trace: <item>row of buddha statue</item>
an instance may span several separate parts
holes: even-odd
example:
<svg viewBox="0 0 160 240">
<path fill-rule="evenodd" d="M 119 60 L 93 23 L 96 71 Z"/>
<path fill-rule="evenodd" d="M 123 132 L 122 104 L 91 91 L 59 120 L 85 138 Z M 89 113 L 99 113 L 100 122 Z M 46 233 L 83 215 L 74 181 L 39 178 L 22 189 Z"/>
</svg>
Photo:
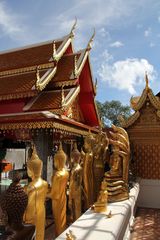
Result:
<svg viewBox="0 0 160 240">
<path fill-rule="evenodd" d="M 15 238 L 12 239 L 33 239 L 34 235 L 36 240 L 44 240 L 45 222 L 45 202 L 46 198 L 50 198 L 52 201 L 52 209 L 55 225 L 55 230 L 54 235 L 57 236 L 65 230 L 66 226 L 66 217 L 67 207 L 70 211 L 72 221 L 74 221 L 86 210 L 94 204 L 94 210 L 97 212 L 102 212 L 106 210 L 107 202 L 110 201 L 120 201 L 128 198 L 128 190 L 127 186 L 128 180 L 129 146 L 129 142 L 127 134 L 124 129 L 114 126 L 113 125 L 109 139 L 105 133 L 101 131 L 96 135 L 90 133 L 85 137 L 83 148 L 80 153 L 75 142 L 70 158 L 72 159 L 72 167 L 69 172 L 65 165 L 67 156 L 63 150 L 61 141 L 58 150 L 54 157 L 54 166 L 56 170 L 52 177 L 51 186 L 49 187 L 47 182 L 41 178 L 43 162 L 39 159 L 35 146 L 31 157 L 27 163 L 27 171 L 28 175 L 31 179 L 31 181 L 24 189 L 20 186 L 19 181 L 13 181 L 12 185 L 6 192 L 0 201 L 1 207 L 3 211 L 7 212 L 8 220 L 8 224 L 14 233 Z M 16 196 L 18 199 L 23 198 L 20 206 L 23 205 L 21 212 L 21 217 L 14 219 L 17 210 L 13 207 L 8 207 L 14 199 L 12 195 Z M 112 146 L 112 154 L 109 154 L 108 147 L 110 143 Z M 26 231 L 31 238 L 24 238 Z M 17 227 L 19 223 L 20 227 L 17 230 Z M 14 191 L 12 190 L 13 186 L 15 187 Z M 22 217 L 24 224 L 22 225 Z M 17 195 L 21 192 L 20 196 Z M 67 186 L 69 186 L 67 191 Z"/>
</svg>

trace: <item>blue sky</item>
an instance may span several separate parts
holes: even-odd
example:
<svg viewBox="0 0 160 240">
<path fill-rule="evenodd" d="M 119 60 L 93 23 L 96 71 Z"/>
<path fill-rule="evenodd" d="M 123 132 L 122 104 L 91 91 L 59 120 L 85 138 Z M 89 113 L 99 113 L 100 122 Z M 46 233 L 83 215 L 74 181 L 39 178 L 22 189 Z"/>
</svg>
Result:
<svg viewBox="0 0 160 240">
<path fill-rule="evenodd" d="M 150 86 L 156 94 L 160 89 L 160 1 L 158 0 L 62 0 L 0 0 L 0 51 L 25 45 L 61 37 L 68 34 L 75 20 L 75 15 L 77 18 L 77 25 L 74 43 L 75 51 L 86 47 L 95 27 L 96 33 L 91 52 L 91 61 L 93 74 L 93 78 L 98 80 L 98 89 L 96 99 L 102 102 L 106 100 L 119 100 L 124 104 L 129 104 L 130 97 L 138 95 L 142 92 L 145 85 L 144 77 L 146 70 L 148 74 Z"/>
</svg>

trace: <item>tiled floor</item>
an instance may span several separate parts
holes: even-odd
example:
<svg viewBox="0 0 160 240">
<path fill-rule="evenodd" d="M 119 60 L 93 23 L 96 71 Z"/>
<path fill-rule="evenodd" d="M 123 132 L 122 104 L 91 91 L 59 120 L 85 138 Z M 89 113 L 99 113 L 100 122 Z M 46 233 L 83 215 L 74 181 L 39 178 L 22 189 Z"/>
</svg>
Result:
<svg viewBox="0 0 160 240">
<path fill-rule="evenodd" d="M 137 212 L 134 226 L 132 234 L 131 240 L 160 240 L 160 209 L 141 208 L 138 208 Z"/>
</svg>

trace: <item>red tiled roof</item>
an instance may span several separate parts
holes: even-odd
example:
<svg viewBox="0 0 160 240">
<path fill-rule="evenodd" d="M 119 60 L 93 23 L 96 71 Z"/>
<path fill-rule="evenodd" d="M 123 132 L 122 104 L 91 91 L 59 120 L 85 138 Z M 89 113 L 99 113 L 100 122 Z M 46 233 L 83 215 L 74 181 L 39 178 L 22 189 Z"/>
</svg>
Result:
<svg viewBox="0 0 160 240">
<path fill-rule="evenodd" d="M 68 82 L 66 81 L 72 81 L 72 79 L 70 79 L 70 77 L 74 69 L 74 59 L 75 55 L 77 55 L 77 61 L 78 59 L 80 55 L 80 54 L 70 54 L 68 55 L 64 55 L 59 61 L 57 66 L 57 70 L 55 75 L 54 77 L 47 86 L 46 89 L 53 89 L 55 87 L 55 83 L 66 82 L 64 81 Z M 74 78 L 73 80 L 73 84 L 75 82 Z"/>
<path fill-rule="evenodd" d="M 61 109 L 61 103 L 62 95 L 61 90 L 59 91 L 46 91 L 42 92 L 33 104 L 29 109 L 29 111 L 48 110 Z M 68 94 L 70 90 L 65 90 L 64 93 L 64 98 Z"/>
<path fill-rule="evenodd" d="M 20 68 L 37 65 L 43 64 L 49 62 L 53 54 L 53 41 L 49 41 L 51 42 L 43 43 L 40 45 L 32 46 L 21 49 L 14 50 L 9 52 L 0 53 L 0 71 L 2 71 Z M 58 41 L 57 43 L 56 41 L 56 49 L 61 45 L 62 41 Z"/>
<path fill-rule="evenodd" d="M 0 77 L 0 97 L 2 97 L 4 95 L 8 95 L 12 94 L 14 99 L 14 95 L 17 95 L 17 93 L 21 93 L 34 92 L 32 89 L 32 88 L 34 85 L 36 80 L 36 76 L 35 72 L 29 72 L 31 73 L 26 73 L 22 74 L 9 76 L 5 77 Z"/>
</svg>

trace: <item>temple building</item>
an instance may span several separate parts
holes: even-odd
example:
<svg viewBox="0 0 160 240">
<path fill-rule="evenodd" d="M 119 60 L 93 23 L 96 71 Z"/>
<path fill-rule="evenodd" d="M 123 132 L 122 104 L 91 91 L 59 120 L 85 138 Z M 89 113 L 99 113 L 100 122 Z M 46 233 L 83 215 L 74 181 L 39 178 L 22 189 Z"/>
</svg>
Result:
<svg viewBox="0 0 160 240">
<path fill-rule="evenodd" d="M 159 201 L 160 197 L 158 193 L 159 192 L 160 166 L 160 99 L 159 94 L 155 95 L 151 89 L 148 84 L 148 78 L 146 74 L 146 85 L 140 97 L 132 97 L 130 101 L 131 107 L 134 111 L 134 114 L 126 120 L 121 119 L 121 126 L 127 130 L 129 136 L 131 148 L 131 162 L 132 170 L 135 175 L 141 179 L 140 204 L 144 207 L 159 207 Z"/>
<path fill-rule="evenodd" d="M 7 51 L 0 53 L 0 136 L 1 146 L 4 141 L 8 140 L 7 148 L 12 148 L 15 142 L 22 143 L 29 142 L 33 140 L 35 143 L 40 156 L 44 163 L 44 169 L 43 176 L 47 179 L 47 166 L 48 156 L 52 155 L 51 150 L 56 142 L 60 139 L 66 142 L 66 151 L 68 151 L 67 144 L 71 145 L 72 140 L 83 141 L 83 136 L 87 135 L 89 130 L 95 134 L 100 123 L 95 103 L 96 85 L 93 81 L 89 55 L 94 34 L 89 41 L 86 48 L 76 52 L 74 51 L 73 46 L 74 32 L 76 23 L 74 24 L 69 34 L 59 39 L 41 43 Z"/>
</svg>

